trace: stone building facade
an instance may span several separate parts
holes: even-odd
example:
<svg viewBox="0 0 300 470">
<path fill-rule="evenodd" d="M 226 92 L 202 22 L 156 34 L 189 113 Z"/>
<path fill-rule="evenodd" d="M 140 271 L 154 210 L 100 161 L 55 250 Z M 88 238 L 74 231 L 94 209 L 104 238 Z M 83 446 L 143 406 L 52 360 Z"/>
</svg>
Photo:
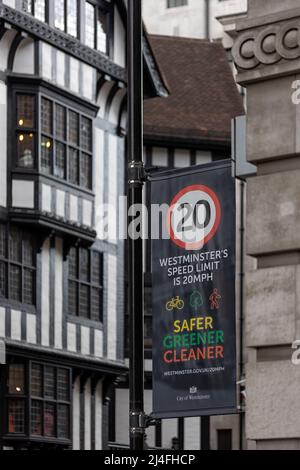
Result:
<svg viewBox="0 0 300 470">
<path fill-rule="evenodd" d="M 246 14 L 247 10 L 247 0 L 157 0 L 154 2 L 151 0 L 143 0 L 144 16 L 147 28 L 151 34 L 155 34 L 194 38 L 215 40 L 216 39 L 223 39 L 225 48 L 230 47 L 232 41 L 227 32 L 232 30 L 236 19 Z"/>
<path fill-rule="evenodd" d="M 300 43 L 299 39 L 300 11 L 298 0 L 249 0 L 249 10 L 246 18 L 236 24 L 237 37 L 233 50 L 233 57 L 238 70 L 237 82 L 247 89 L 247 160 L 257 166 L 257 175 L 247 180 L 246 247 L 249 262 L 246 278 L 246 343 L 247 349 L 246 388 L 247 399 L 246 414 L 246 435 L 249 449 L 300 449 L 300 419 L 298 399 L 300 376 L 300 367 L 292 364 L 292 343 L 300 338 L 299 285 L 299 248 L 300 166 L 299 162 L 300 144 L 299 138 L 300 116 L 297 94 L 300 70 Z"/>
</svg>

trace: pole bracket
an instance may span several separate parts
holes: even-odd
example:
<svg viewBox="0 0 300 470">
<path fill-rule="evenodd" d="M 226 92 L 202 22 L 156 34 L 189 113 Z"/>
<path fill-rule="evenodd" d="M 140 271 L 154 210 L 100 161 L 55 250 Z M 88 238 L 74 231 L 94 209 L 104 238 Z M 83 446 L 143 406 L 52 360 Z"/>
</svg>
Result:
<svg viewBox="0 0 300 470">
<path fill-rule="evenodd" d="M 129 162 L 128 171 L 128 177 L 129 185 L 133 185 L 134 186 L 143 184 L 148 178 L 148 174 L 145 169 L 144 164 L 142 161 L 131 161 Z"/>
<path fill-rule="evenodd" d="M 131 412 L 130 415 L 130 427 L 131 431 L 135 433 L 142 432 L 151 426 L 156 426 L 159 422 L 159 421 L 152 417 L 147 415 L 143 412 Z"/>
</svg>

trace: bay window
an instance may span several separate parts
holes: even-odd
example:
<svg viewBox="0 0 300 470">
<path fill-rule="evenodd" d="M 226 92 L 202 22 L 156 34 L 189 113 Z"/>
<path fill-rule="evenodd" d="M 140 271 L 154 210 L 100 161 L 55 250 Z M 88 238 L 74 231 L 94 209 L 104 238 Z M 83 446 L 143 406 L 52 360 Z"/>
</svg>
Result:
<svg viewBox="0 0 300 470">
<path fill-rule="evenodd" d="M 86 189 L 92 189 L 92 120 L 79 113 L 43 97 L 41 106 L 42 124 L 41 155 L 42 173 L 50 174 L 62 179 L 66 179 L 73 184 L 78 185 Z"/>
<path fill-rule="evenodd" d="M 17 108 L 16 131 L 17 140 L 16 157 L 16 168 L 22 170 L 36 170 L 40 168 L 41 173 L 64 180 L 88 190 L 92 190 L 92 165 L 93 143 L 93 124 L 91 118 L 51 98 L 42 95 L 40 102 L 40 120 L 37 115 L 37 94 L 16 93 Z M 39 149 L 36 145 L 39 140 Z"/>
</svg>

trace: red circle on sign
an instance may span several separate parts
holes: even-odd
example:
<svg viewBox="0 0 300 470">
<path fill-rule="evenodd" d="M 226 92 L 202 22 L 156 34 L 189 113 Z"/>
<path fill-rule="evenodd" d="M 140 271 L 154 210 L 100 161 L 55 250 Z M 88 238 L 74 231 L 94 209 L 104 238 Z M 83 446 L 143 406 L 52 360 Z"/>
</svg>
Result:
<svg viewBox="0 0 300 470">
<path fill-rule="evenodd" d="M 178 246 L 187 250 L 196 250 L 202 247 L 210 241 L 216 233 L 219 227 L 221 220 L 221 206 L 218 198 L 212 189 L 206 186 L 202 185 L 191 185 L 181 190 L 174 198 L 171 203 L 168 213 L 167 219 L 168 231 L 172 241 Z M 205 238 L 199 242 L 191 243 L 184 242 L 175 236 L 171 221 L 173 208 L 182 197 L 186 194 L 193 191 L 202 191 L 208 194 L 213 201 L 216 211 L 216 219 L 214 224 L 212 228 Z"/>
</svg>

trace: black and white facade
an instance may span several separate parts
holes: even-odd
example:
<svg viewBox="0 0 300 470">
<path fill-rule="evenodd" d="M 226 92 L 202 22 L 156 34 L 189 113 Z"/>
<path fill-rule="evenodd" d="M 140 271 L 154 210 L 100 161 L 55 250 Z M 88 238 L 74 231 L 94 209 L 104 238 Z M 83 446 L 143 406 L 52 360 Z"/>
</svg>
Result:
<svg viewBox="0 0 300 470">
<path fill-rule="evenodd" d="M 89 0 L 6 0 L 0 2 L 0 126 L 2 139 L 0 156 L 0 340 L 6 351 L 4 365 L 0 366 L 0 449 L 42 448 L 101 449 L 107 447 L 109 423 L 108 404 L 116 380 L 127 372 L 124 360 L 124 298 L 125 254 L 124 243 L 111 234 L 105 234 L 103 205 L 110 204 L 118 210 L 118 197 L 125 193 L 126 140 L 126 7 L 123 1 Z M 163 94 L 165 90 L 145 36 L 145 92 L 148 97 Z M 117 227 L 117 211 L 111 223 Z"/>
</svg>

